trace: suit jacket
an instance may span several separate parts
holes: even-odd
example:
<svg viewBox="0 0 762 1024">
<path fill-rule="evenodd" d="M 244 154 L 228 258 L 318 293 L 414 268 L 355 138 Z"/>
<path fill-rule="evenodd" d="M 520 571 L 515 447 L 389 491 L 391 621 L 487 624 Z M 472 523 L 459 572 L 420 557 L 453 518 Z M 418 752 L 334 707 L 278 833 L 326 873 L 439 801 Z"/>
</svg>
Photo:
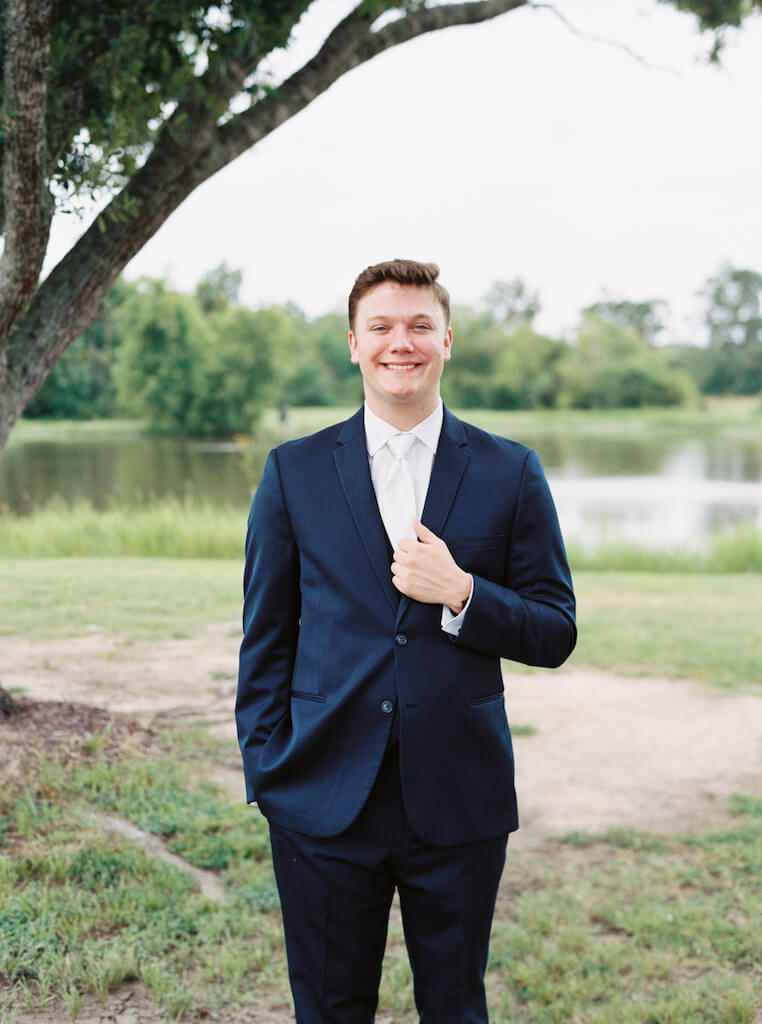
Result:
<svg viewBox="0 0 762 1024">
<path fill-rule="evenodd" d="M 441 605 L 422 604 L 399 594 L 392 584 L 387 542 L 370 476 L 362 410 L 345 422 L 272 450 L 251 508 L 246 547 L 243 626 L 236 714 L 248 796 L 274 824 L 310 835 L 329 836 L 343 832 L 359 813 L 373 785 L 397 714 L 403 799 L 411 827 L 433 845 L 451 845 L 501 835 L 518 828 L 511 737 L 505 713 L 500 658 L 551 668 L 564 662 L 576 644 L 575 605 L 569 569 L 554 507 L 538 457 L 531 449 L 463 422 L 446 410 L 421 521 L 446 542 L 456 562 L 474 577 L 471 603 L 457 639 L 441 630 Z"/>
</svg>

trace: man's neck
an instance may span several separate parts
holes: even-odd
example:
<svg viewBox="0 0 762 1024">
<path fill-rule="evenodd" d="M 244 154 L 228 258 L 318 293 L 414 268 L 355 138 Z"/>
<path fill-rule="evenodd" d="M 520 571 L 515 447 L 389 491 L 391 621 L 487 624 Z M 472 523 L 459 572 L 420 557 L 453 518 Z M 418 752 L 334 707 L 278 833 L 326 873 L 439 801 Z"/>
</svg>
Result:
<svg viewBox="0 0 762 1024">
<path fill-rule="evenodd" d="M 386 405 L 378 406 L 366 397 L 366 403 L 371 412 L 378 417 L 393 426 L 399 431 L 404 432 L 409 431 L 431 415 L 437 408 L 441 400 L 438 395 L 435 402 L 417 406 L 410 406 L 404 405 L 387 407 Z"/>
</svg>

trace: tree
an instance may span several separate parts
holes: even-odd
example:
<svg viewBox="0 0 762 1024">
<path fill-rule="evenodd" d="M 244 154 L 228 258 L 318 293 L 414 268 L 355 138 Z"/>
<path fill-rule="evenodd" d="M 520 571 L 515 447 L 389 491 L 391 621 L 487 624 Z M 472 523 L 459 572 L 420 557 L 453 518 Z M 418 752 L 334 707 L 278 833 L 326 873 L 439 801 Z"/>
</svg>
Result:
<svg viewBox="0 0 762 1024">
<path fill-rule="evenodd" d="M 115 315 L 120 305 L 130 293 L 132 287 L 119 278 L 104 298 L 93 322 L 70 346 L 27 406 L 24 415 L 30 417 L 60 419 L 89 419 L 95 417 L 109 417 L 115 414 L 116 390 L 112 377 L 116 355 L 121 339 L 116 328 Z"/>
<path fill-rule="evenodd" d="M 271 397 L 274 375 L 274 352 L 289 349 L 295 327 L 286 312 L 276 309 L 252 311 L 242 306 L 225 306 L 205 312 L 198 298 L 168 290 L 162 281 L 141 281 L 117 312 L 117 324 L 122 343 L 117 354 L 115 375 L 120 405 L 126 413 L 147 419 L 153 429 L 202 435 L 251 433 L 265 400 Z"/>
<path fill-rule="evenodd" d="M 195 188 L 308 105 L 344 73 L 396 45 L 440 28 L 479 22 L 531 4 L 531 0 L 476 0 L 427 6 L 424 0 L 363 0 L 328 33 L 317 54 L 279 85 L 272 85 L 265 72 L 268 55 L 289 43 L 292 31 L 312 0 L 136 0 L 132 4 L 119 0 L 0 0 L 3 76 L 0 133 L 2 192 L 0 211 L 4 247 L 0 262 L 0 452 L 19 416 L 72 341 L 94 320 L 101 301 L 123 268 Z M 55 207 L 72 210 L 83 196 L 98 196 L 113 195 L 99 217 L 40 286 L 39 279 Z M 738 25 L 762 0 L 664 0 L 696 15 L 702 27 L 720 32 L 725 25 Z M 398 16 L 379 25 L 379 16 L 389 10 Z"/>
<path fill-rule="evenodd" d="M 709 336 L 709 348 L 703 352 L 701 387 L 706 393 L 755 394 L 762 391 L 762 274 L 748 269 L 734 268 L 726 263 L 715 276 L 709 278 L 699 293 L 705 300 L 704 320 Z"/>
<path fill-rule="evenodd" d="M 242 271 L 231 269 L 224 263 L 205 274 L 197 286 L 195 295 L 205 313 L 223 310 L 237 304 L 243 276 Z"/>
<path fill-rule="evenodd" d="M 558 370 L 561 381 L 558 405 L 583 409 L 600 408 L 634 408 L 646 406 L 666 406 L 683 404 L 694 397 L 695 390 L 689 377 L 670 365 L 668 353 L 651 346 L 633 328 L 618 325 L 587 313 L 580 326 L 575 344 L 569 346 L 559 361 Z"/>
<path fill-rule="evenodd" d="M 668 311 L 668 304 L 663 300 L 657 299 L 637 302 L 628 300 L 614 300 L 605 298 L 583 309 L 583 314 L 591 314 L 601 319 L 623 327 L 628 327 L 634 330 L 647 342 L 654 343 L 655 339 L 664 329 L 664 318 Z"/>
<path fill-rule="evenodd" d="M 711 346 L 721 347 L 729 344 L 749 346 L 762 342 L 762 274 L 755 271 L 724 265 L 716 276 L 708 279 L 700 293 L 706 301 L 705 323 L 709 331 L 709 342 Z"/>
<path fill-rule="evenodd" d="M 523 324 L 531 324 L 541 307 L 538 293 L 529 289 L 523 280 L 517 277 L 508 282 L 500 281 L 494 282 L 488 291 L 484 299 L 485 306 L 491 311 L 496 322 L 514 327 Z"/>
</svg>

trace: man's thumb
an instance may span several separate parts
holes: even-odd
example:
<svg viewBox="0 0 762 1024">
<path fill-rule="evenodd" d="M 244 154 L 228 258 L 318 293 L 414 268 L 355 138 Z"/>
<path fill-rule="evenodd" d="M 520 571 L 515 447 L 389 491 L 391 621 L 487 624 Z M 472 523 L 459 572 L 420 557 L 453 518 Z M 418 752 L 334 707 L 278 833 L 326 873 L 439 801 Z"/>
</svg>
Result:
<svg viewBox="0 0 762 1024">
<path fill-rule="evenodd" d="M 425 542 L 437 539 L 435 534 L 424 525 L 419 518 L 413 518 L 413 526 L 417 537 L 420 541 Z"/>
</svg>

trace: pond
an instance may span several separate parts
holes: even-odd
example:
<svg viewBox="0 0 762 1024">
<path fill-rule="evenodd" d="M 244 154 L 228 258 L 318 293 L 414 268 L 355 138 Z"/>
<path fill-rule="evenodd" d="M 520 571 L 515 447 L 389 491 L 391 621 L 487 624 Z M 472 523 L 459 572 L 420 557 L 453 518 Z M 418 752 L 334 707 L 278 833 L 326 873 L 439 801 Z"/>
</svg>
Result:
<svg viewBox="0 0 762 1024">
<path fill-rule="evenodd" d="M 700 547 L 715 530 L 749 522 L 762 529 L 762 434 L 664 431 L 582 433 L 549 427 L 548 422 L 529 420 L 515 437 L 537 449 L 546 468 L 566 538 L 592 545 L 604 540 L 628 540 L 647 546 Z M 249 503 L 271 443 L 207 442 L 139 435 L 121 430 L 74 431 L 57 437 L 53 428 L 40 433 L 19 431 L 0 461 L 0 501 L 6 509 L 24 514 L 56 498 L 69 502 L 85 499 L 98 507 L 147 503 L 169 497 L 242 507 Z M 483 424 L 491 429 L 490 417 L 484 413 Z"/>
</svg>

